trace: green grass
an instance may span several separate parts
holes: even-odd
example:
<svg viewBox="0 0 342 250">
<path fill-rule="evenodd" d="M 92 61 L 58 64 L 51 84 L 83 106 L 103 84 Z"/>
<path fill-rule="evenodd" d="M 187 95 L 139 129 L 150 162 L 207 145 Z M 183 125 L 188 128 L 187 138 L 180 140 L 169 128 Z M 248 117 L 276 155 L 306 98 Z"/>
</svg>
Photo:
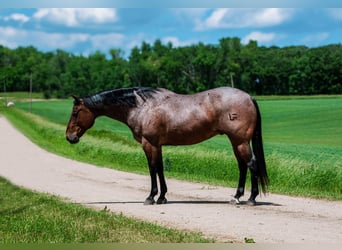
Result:
<svg viewBox="0 0 342 250">
<path fill-rule="evenodd" d="M 195 242 L 212 242 L 212 240 L 203 238 L 199 233 L 185 232 L 165 228 L 149 223 L 128 218 L 120 214 L 115 214 L 111 213 L 107 210 L 98 211 L 75 204 L 65 203 L 56 197 L 32 192 L 28 190 L 17 187 L 0 177 L 0 243 L 110 243 L 129 243 L 158 242 L 178 243 Z"/>
<path fill-rule="evenodd" d="M 269 141 L 279 143 L 302 144 L 315 146 L 315 145 L 338 146 L 342 147 L 342 98 L 337 99 L 316 99 L 294 100 L 277 100 L 260 102 L 260 106 L 262 110 L 264 123 L 263 124 L 263 128 L 266 142 Z"/>
<path fill-rule="evenodd" d="M 7 92 L 9 93 L 0 92 L 0 103 L 5 103 L 6 99 L 8 101 L 21 101 L 27 99 L 27 101 L 30 97 L 29 93 L 27 92 Z M 44 97 L 43 93 L 32 93 L 32 99 L 44 99 Z"/>
<path fill-rule="evenodd" d="M 262 114 L 265 152 L 271 184 L 270 189 L 273 192 L 314 197 L 319 198 L 342 199 L 342 163 L 341 159 L 342 151 L 342 98 L 326 98 L 310 98 L 270 100 L 259 101 Z M 65 128 L 71 112 L 72 100 L 60 101 L 38 102 L 33 103 L 33 112 L 39 116 L 29 115 L 17 109 L 12 109 L 5 113 L 8 118 L 35 142 L 51 151 L 77 160 L 90 162 L 101 166 L 148 174 L 146 160 L 140 145 L 135 142 L 128 128 L 124 125 L 108 118 L 99 118 L 93 128 L 82 138 L 80 143 L 76 145 L 70 145 L 65 140 Z M 238 175 L 237 165 L 227 138 L 223 136 L 218 136 L 203 143 L 191 146 L 181 147 L 165 147 L 163 152 L 166 175 L 183 179 L 230 186 L 236 186 Z M 18 103 L 17 107 L 27 111 L 27 104 Z"/>
</svg>

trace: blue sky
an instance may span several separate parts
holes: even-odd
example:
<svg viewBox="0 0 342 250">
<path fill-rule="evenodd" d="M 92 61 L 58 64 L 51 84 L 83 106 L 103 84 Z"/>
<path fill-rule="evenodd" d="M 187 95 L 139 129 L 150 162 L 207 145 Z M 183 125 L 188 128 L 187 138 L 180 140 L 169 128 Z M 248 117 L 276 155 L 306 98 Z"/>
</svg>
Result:
<svg viewBox="0 0 342 250">
<path fill-rule="evenodd" d="M 1 8 L 0 13 L 0 44 L 10 48 L 32 45 L 41 51 L 54 51 L 59 48 L 72 53 L 87 55 L 96 51 L 107 53 L 110 48 L 119 48 L 123 50 L 125 56 L 129 56 L 130 50 L 135 46 L 140 46 L 143 40 L 152 44 L 157 38 L 166 43 L 171 41 L 174 47 L 188 45 L 200 42 L 207 44 L 217 44 L 220 38 L 227 37 L 239 37 L 243 43 L 247 43 L 250 39 L 257 40 L 259 45 L 270 46 L 274 45 L 278 46 L 303 45 L 313 47 L 342 42 L 342 8 L 205 8 L 68 8 L 25 8 L 21 9 L 11 8 Z"/>
</svg>

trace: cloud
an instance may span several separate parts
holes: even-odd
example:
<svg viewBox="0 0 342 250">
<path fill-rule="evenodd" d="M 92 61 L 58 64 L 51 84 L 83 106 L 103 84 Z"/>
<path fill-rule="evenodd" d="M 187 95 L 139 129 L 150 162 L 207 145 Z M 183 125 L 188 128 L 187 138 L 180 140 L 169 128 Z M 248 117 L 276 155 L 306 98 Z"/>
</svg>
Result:
<svg viewBox="0 0 342 250">
<path fill-rule="evenodd" d="M 161 39 L 163 43 L 166 43 L 171 42 L 173 46 L 173 47 L 177 47 L 186 46 L 196 43 L 196 41 L 194 39 L 182 41 L 177 37 L 172 36 L 169 36 L 165 37 Z"/>
<path fill-rule="evenodd" d="M 18 13 L 14 13 L 9 16 L 4 17 L 3 19 L 6 21 L 17 21 L 23 23 L 27 22 L 31 19 L 29 17 L 23 14 Z"/>
<path fill-rule="evenodd" d="M 321 43 L 329 38 L 330 34 L 327 32 L 320 32 L 322 33 L 311 34 L 305 37 L 301 40 L 302 43 L 311 45 L 312 46 L 317 46 L 321 44 Z"/>
<path fill-rule="evenodd" d="M 0 27 L 0 33 L 2 34 L 0 38 L 0 44 L 7 47 L 14 49 L 20 46 L 33 46 L 45 51 L 54 51 L 56 48 L 83 54 L 89 54 L 95 51 L 108 52 L 110 48 L 124 47 L 126 43 L 126 38 L 123 34 L 115 33 L 110 33 L 93 35 L 86 33 L 73 33 L 67 34 L 55 32 L 56 33 L 50 33 L 39 31 L 17 29 L 10 27 Z M 82 44 L 87 44 L 87 49 L 82 48 Z"/>
<path fill-rule="evenodd" d="M 125 41 L 125 36 L 121 34 L 117 33 L 106 33 L 108 34 L 103 34 L 93 35 L 89 37 L 90 40 L 92 44 L 92 48 L 96 50 L 108 50 L 111 48 L 116 47 L 120 47 L 124 45 Z"/>
<path fill-rule="evenodd" d="M 244 44 L 248 44 L 250 40 L 254 40 L 259 42 L 260 43 L 268 43 L 272 41 L 277 37 L 275 33 L 269 33 L 255 32 L 251 32 L 251 33 L 244 37 L 241 42 Z"/>
<path fill-rule="evenodd" d="M 0 31 L 1 35 L 0 40 L 0 44 L 8 47 L 13 49 L 22 44 L 23 38 L 24 40 L 26 36 L 24 31 L 18 30 L 14 28 L 10 27 L 0 27 Z"/>
<path fill-rule="evenodd" d="M 96 8 L 43 8 L 36 11 L 33 15 L 34 19 L 48 21 L 53 23 L 65 25 L 69 27 L 74 27 L 79 26 L 83 24 L 88 24 L 90 23 L 97 24 L 109 22 L 115 22 L 119 19 L 116 10 L 117 9 Z"/>
<path fill-rule="evenodd" d="M 331 16 L 332 17 L 337 20 L 342 20 L 342 8 L 338 8 L 334 9 L 328 9 L 328 12 Z"/>
<path fill-rule="evenodd" d="M 269 8 L 263 9 L 216 9 L 208 18 L 203 21 L 197 22 L 196 26 L 196 30 L 220 29 L 221 28 L 241 28 L 268 27 L 278 25 L 288 20 L 293 16 L 294 10 L 290 9 Z"/>
<path fill-rule="evenodd" d="M 40 31 L 32 31 L 20 29 L 16 29 L 11 27 L 0 27 L 0 31 L 1 35 L 0 43 L 6 46 L 11 48 L 15 48 L 19 46 L 29 46 L 31 45 L 39 48 L 43 48 L 53 50 L 57 48 L 66 49 L 70 48 L 74 46 L 78 43 L 87 41 L 89 38 L 88 34 L 79 33 L 73 34 L 51 33 L 47 33 Z"/>
<path fill-rule="evenodd" d="M 131 49 L 135 47 L 140 47 L 143 41 L 149 43 L 149 44 L 153 44 L 153 42 L 158 38 L 152 35 L 150 36 L 144 33 L 138 33 L 136 34 L 131 35 L 127 38 L 127 42 L 124 47 L 127 49 Z"/>
</svg>

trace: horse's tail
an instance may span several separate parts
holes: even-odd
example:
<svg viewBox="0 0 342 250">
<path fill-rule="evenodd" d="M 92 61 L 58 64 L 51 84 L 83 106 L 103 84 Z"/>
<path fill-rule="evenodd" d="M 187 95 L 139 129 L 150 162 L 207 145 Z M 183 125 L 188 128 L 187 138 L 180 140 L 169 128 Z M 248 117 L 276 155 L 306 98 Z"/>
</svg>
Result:
<svg viewBox="0 0 342 250">
<path fill-rule="evenodd" d="M 258 180 L 264 194 L 266 193 L 266 188 L 269 183 L 269 181 L 266 168 L 266 164 L 264 154 L 263 144 L 262 137 L 261 116 L 258 104 L 254 98 L 252 98 L 255 108 L 256 108 L 257 116 L 256 126 L 253 134 L 252 141 L 252 146 L 254 155 L 256 159 L 257 170 Z"/>
</svg>

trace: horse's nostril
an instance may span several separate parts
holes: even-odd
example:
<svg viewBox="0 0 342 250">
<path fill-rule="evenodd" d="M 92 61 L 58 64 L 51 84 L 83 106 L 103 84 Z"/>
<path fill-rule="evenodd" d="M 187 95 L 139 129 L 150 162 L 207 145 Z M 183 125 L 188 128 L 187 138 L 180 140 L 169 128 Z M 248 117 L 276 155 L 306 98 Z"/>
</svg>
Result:
<svg viewBox="0 0 342 250">
<path fill-rule="evenodd" d="M 68 135 L 67 134 L 66 139 L 68 142 L 73 144 L 78 142 L 79 140 L 78 136 L 74 134 L 70 135 L 71 136 Z"/>
</svg>

